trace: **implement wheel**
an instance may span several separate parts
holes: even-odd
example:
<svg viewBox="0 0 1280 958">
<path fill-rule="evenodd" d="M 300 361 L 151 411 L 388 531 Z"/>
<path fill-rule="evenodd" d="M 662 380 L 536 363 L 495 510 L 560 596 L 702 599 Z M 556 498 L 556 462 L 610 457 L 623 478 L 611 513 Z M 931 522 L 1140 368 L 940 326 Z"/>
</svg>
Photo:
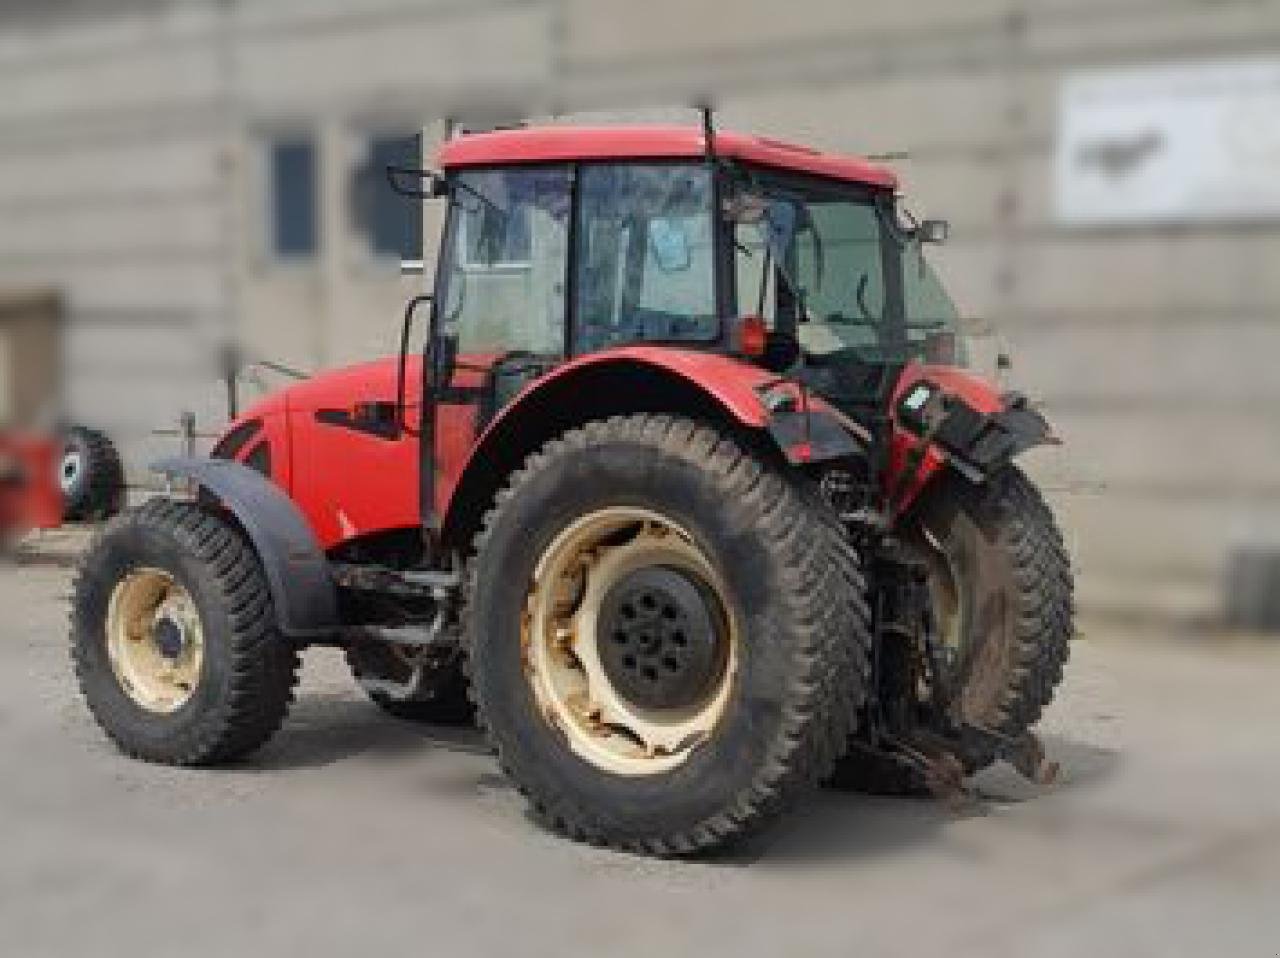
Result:
<svg viewBox="0 0 1280 958">
<path fill-rule="evenodd" d="M 102 520 L 118 514 L 123 506 L 126 492 L 124 470 L 118 453 L 110 441 L 102 432 L 82 427 L 73 427 L 67 431 L 63 438 L 62 454 L 58 464 L 58 481 L 64 500 L 64 518 L 68 520 Z"/>
</svg>

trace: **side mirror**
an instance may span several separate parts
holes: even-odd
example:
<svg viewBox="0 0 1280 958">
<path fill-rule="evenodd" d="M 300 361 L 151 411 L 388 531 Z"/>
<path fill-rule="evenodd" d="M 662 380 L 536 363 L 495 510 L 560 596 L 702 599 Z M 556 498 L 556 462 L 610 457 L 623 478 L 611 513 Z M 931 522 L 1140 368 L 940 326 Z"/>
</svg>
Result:
<svg viewBox="0 0 1280 958">
<path fill-rule="evenodd" d="M 425 200 L 447 195 L 448 189 L 444 177 L 436 171 L 402 167 L 388 166 L 385 170 L 387 180 L 392 190 L 400 195 L 415 199 Z"/>
<path fill-rule="evenodd" d="M 947 242 L 950 236 L 951 229 L 949 221 L 941 219 L 926 219 L 920 223 L 915 232 L 918 240 L 921 244 L 941 244 Z"/>
<path fill-rule="evenodd" d="M 649 238 L 650 248 L 659 269 L 666 273 L 687 271 L 692 265 L 692 256 L 685 230 L 682 224 L 672 219 L 659 218 L 649 221 Z"/>
</svg>

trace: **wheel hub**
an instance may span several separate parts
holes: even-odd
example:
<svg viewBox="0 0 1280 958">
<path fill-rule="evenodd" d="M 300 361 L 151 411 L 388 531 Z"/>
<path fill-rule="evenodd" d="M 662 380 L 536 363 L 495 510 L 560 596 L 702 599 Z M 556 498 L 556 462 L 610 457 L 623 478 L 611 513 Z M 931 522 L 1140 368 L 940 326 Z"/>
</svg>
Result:
<svg viewBox="0 0 1280 958">
<path fill-rule="evenodd" d="M 166 659 L 175 660 L 180 657 L 186 645 L 186 638 L 182 626 L 170 616 L 166 615 L 157 619 L 154 627 L 153 638 L 157 651 Z"/>
<path fill-rule="evenodd" d="M 619 694 L 630 703 L 648 709 L 683 709 L 699 704 L 717 679 L 724 665 L 723 611 L 707 589 L 691 577 L 671 567 L 644 567 L 623 577 L 608 592 L 602 601 L 598 620 L 599 650 L 602 669 Z"/>
<path fill-rule="evenodd" d="M 715 568 L 690 535 L 664 515 L 644 509 L 617 505 L 584 515 L 564 529 L 547 548 L 536 567 L 529 588 L 522 631 L 526 676 L 546 721 L 563 734 L 573 752 L 602 770 L 619 775 L 659 774 L 677 767 L 711 736 L 730 700 L 737 664 L 738 631 L 729 596 Z"/>
<path fill-rule="evenodd" d="M 198 683 L 203 663 L 203 632 L 198 611 L 190 593 L 167 571 L 151 568 L 135 569 L 116 584 L 109 601 L 106 628 L 107 649 L 113 671 L 123 690 L 136 704 L 151 712 L 168 713 L 176 711 L 190 699 Z"/>
<path fill-rule="evenodd" d="M 68 452 L 62 459 L 59 472 L 59 485 L 64 494 L 69 493 L 78 480 L 83 469 L 83 458 L 79 452 Z"/>
</svg>

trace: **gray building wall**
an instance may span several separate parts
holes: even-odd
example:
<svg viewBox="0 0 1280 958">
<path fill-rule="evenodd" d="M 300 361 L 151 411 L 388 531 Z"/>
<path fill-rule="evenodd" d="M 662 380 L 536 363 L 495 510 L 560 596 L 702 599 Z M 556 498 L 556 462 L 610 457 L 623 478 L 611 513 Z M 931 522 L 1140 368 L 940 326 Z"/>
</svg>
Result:
<svg viewBox="0 0 1280 958">
<path fill-rule="evenodd" d="M 189 408 L 208 426 L 219 422 L 223 403 L 209 360 L 219 342 L 237 335 L 259 354 L 308 369 L 393 351 L 400 303 L 414 285 L 362 251 L 347 216 L 347 176 L 360 135 L 374 128 L 422 126 L 437 136 L 445 116 L 477 120 L 568 113 L 612 118 L 689 115 L 675 108 L 704 96 L 715 98 L 724 125 L 861 153 L 910 151 L 899 167 L 915 208 L 952 219 L 955 239 L 936 260 L 969 317 L 983 365 L 1004 348 L 1013 356 L 1012 382 L 1039 396 L 1068 444 L 1029 463 L 1063 514 L 1081 572 L 1082 602 L 1095 608 L 1206 608 L 1232 543 L 1280 536 L 1280 379 L 1271 372 L 1280 342 L 1280 222 L 1069 229 L 1056 224 L 1051 206 L 1059 89 L 1064 74 L 1083 68 L 1280 55 L 1280 1 L 1261 0 L 918 0 L 909 4 L 662 0 L 436 0 L 254 0 L 102 5 L 67 16 L 33 4 L 12 12 L 0 36 L 0 287 L 52 286 L 69 304 L 65 354 L 70 412 L 118 433 L 133 468 L 172 441 L 150 435 Z M 265 253 L 263 143 L 283 129 L 312 133 L 319 145 L 321 248 L 310 263 L 276 263 Z"/>
</svg>

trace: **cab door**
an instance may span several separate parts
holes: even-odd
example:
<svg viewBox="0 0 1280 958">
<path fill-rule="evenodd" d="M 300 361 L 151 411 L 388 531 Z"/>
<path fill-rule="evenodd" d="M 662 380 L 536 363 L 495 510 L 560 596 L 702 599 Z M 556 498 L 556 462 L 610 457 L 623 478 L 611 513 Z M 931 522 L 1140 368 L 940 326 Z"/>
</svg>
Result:
<svg viewBox="0 0 1280 958">
<path fill-rule="evenodd" d="M 449 176 L 449 207 L 436 282 L 434 326 L 442 362 L 427 362 L 427 393 L 435 407 L 435 429 L 430 443 L 423 446 L 424 512 L 433 506 L 435 515 L 443 515 L 479 432 L 500 406 L 517 393 L 524 383 L 564 360 L 566 349 L 567 310 L 566 293 L 574 170 L 567 164 L 455 170 Z"/>
</svg>

